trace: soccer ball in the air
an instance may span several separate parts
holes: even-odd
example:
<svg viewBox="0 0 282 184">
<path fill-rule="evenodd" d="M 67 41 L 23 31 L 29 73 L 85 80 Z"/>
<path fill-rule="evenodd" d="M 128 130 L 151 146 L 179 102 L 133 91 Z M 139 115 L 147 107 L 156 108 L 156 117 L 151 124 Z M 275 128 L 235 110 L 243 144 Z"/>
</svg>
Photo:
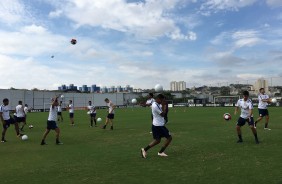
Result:
<svg viewBox="0 0 282 184">
<path fill-rule="evenodd" d="M 71 39 L 71 41 L 70 41 L 72 45 L 74 45 L 78 42 L 77 41 L 76 39 Z"/>
<path fill-rule="evenodd" d="M 89 112 L 88 110 L 87 114 L 91 114 L 90 110 Z"/>
<path fill-rule="evenodd" d="M 276 98 L 272 98 L 271 101 L 273 103 L 277 103 L 277 99 Z"/>
<path fill-rule="evenodd" d="M 223 118 L 227 121 L 231 120 L 231 116 L 230 113 L 225 113 L 223 116 Z"/>
<path fill-rule="evenodd" d="M 132 104 L 136 104 L 137 102 L 137 100 L 136 99 L 132 99 Z"/>
<path fill-rule="evenodd" d="M 29 125 L 29 129 L 32 129 L 33 127 L 33 125 Z"/>
<path fill-rule="evenodd" d="M 97 121 L 100 122 L 103 120 L 101 118 L 97 118 Z"/>
<path fill-rule="evenodd" d="M 163 86 L 159 84 L 157 84 L 157 86 L 156 84 L 154 88 L 156 92 L 162 92 L 163 90 Z"/>
<path fill-rule="evenodd" d="M 20 138 L 24 141 L 28 140 L 28 136 L 26 135 L 24 135 Z"/>
</svg>

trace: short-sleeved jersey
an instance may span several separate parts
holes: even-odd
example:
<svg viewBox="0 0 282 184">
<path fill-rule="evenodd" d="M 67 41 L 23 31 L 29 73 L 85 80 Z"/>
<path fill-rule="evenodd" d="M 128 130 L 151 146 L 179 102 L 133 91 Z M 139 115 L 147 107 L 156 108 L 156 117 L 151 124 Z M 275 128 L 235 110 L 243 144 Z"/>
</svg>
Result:
<svg viewBox="0 0 282 184">
<path fill-rule="evenodd" d="M 162 110 L 162 105 L 157 103 L 158 102 L 153 102 L 152 107 L 153 123 L 154 126 L 164 126 L 165 122 L 164 119 L 165 118 L 160 115 L 163 111 Z"/>
<path fill-rule="evenodd" d="M 73 104 L 69 104 L 69 113 L 74 113 L 74 108 Z"/>
<path fill-rule="evenodd" d="M 24 111 L 26 115 L 28 112 L 28 107 L 24 107 Z"/>
<path fill-rule="evenodd" d="M 258 97 L 259 101 L 258 108 L 261 109 L 267 109 L 267 107 L 268 103 L 266 102 L 261 101 L 264 100 L 269 99 L 269 96 L 266 94 L 259 94 Z"/>
<path fill-rule="evenodd" d="M 59 106 L 58 104 L 57 109 L 58 112 L 62 112 L 62 108 L 60 104 Z"/>
<path fill-rule="evenodd" d="M 16 108 L 16 116 L 19 117 L 25 117 L 25 114 L 23 105 L 17 105 Z"/>
<path fill-rule="evenodd" d="M 0 111 L 2 114 L 3 119 L 5 120 L 9 120 L 10 118 L 10 111 L 9 106 L 5 106 L 3 103 L 0 107 Z"/>
<path fill-rule="evenodd" d="M 58 110 L 57 112 L 57 106 L 54 106 L 54 109 L 51 104 L 48 118 L 48 121 L 56 121 L 57 119 L 57 114 Z"/>
<path fill-rule="evenodd" d="M 249 110 L 252 109 L 253 109 L 253 105 L 251 100 L 249 99 L 246 100 L 248 101 L 244 101 L 244 99 L 239 99 L 237 102 L 236 107 L 239 107 L 241 109 L 241 113 L 240 117 L 244 118 L 245 119 L 249 117 Z M 253 115 L 250 116 L 253 117 Z"/>
<path fill-rule="evenodd" d="M 112 114 L 114 114 L 115 113 L 113 109 L 114 104 L 113 104 L 110 100 L 108 104 L 107 102 L 107 106 L 109 107 L 109 111 L 108 112 Z"/>
<path fill-rule="evenodd" d="M 146 101 L 146 105 L 148 105 L 152 106 L 153 102 L 155 102 L 155 99 L 153 98 L 151 98 Z"/>
<path fill-rule="evenodd" d="M 96 112 L 96 107 L 93 105 L 88 105 L 87 108 L 91 114 L 97 113 Z"/>
</svg>

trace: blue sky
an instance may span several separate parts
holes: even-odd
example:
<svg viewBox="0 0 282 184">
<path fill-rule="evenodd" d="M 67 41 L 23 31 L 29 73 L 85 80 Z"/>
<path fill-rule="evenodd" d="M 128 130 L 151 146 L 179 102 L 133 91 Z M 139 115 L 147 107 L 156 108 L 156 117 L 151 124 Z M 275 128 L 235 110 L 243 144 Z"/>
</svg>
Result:
<svg viewBox="0 0 282 184">
<path fill-rule="evenodd" d="M 168 90 L 170 81 L 186 81 L 189 86 L 209 85 L 219 83 L 252 80 L 263 77 L 271 77 L 282 76 L 282 70 L 280 66 L 282 62 L 282 0 L 145 0 L 141 1 L 129 0 L 29 0 L 0 0 L 0 35 L 2 43 L 0 47 L 0 63 L 1 77 L 0 88 L 23 88 L 56 89 L 59 85 L 73 83 L 78 86 L 96 84 L 102 86 L 132 85 L 136 88 L 153 88 L 155 84 L 160 83 Z M 70 44 L 71 38 L 76 38 L 78 42 L 75 46 Z"/>
</svg>

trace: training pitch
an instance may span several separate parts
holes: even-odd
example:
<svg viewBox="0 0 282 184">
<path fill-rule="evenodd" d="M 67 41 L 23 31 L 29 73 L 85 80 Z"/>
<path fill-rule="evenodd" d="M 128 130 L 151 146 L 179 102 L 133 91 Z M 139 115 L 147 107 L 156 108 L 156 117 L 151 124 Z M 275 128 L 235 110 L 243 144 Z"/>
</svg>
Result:
<svg viewBox="0 0 282 184">
<path fill-rule="evenodd" d="M 169 114 L 169 122 L 167 126 L 173 137 L 172 144 L 165 150 L 169 157 L 165 158 L 156 155 L 163 143 L 148 151 L 147 160 L 140 157 L 140 148 L 148 145 L 152 140 L 152 136 L 149 132 L 151 127 L 150 108 L 125 108 L 116 110 L 114 130 L 104 130 L 100 128 L 105 119 L 106 110 L 97 110 L 97 117 L 102 117 L 102 122 L 98 123 L 98 127 L 89 128 L 89 115 L 84 111 L 75 111 L 75 126 L 71 127 L 67 112 L 63 112 L 64 122 L 57 123 L 61 129 L 61 141 L 65 144 L 61 145 L 55 145 L 55 133 L 51 131 L 46 140 L 49 145 L 41 146 L 40 141 L 45 130 L 48 113 L 29 113 L 27 119 L 28 124 L 32 124 L 34 128 L 29 130 L 27 125 L 24 132 L 30 138 L 26 141 L 21 141 L 15 135 L 14 127 L 12 125 L 7 131 L 6 138 L 8 142 L 0 144 L 0 184 L 10 183 L 24 184 L 66 183 L 70 184 L 89 183 L 93 184 L 100 183 L 126 183 L 130 184 L 137 183 L 160 183 L 164 184 L 195 183 L 215 184 L 238 183 L 271 183 L 282 184 L 282 119 L 281 108 L 277 107 L 269 108 L 270 116 L 269 131 L 263 129 L 264 119 L 259 123 L 257 128 L 260 144 L 256 145 L 250 129 L 245 125 L 242 129 L 244 143 L 240 144 L 236 143 L 237 139 L 235 124 L 238 117 L 234 115 L 234 108 L 223 108 L 213 107 L 207 108 L 200 107 L 196 108 L 171 108 Z M 225 121 L 222 116 L 226 112 L 232 113 L 232 121 Z M 259 115 L 255 107 L 254 114 L 256 119 Z"/>
</svg>

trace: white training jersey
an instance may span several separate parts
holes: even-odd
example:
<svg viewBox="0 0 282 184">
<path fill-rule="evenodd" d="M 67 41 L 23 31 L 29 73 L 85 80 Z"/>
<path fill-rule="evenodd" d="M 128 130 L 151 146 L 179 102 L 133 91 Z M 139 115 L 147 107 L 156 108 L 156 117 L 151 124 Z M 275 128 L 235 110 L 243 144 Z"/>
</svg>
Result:
<svg viewBox="0 0 282 184">
<path fill-rule="evenodd" d="M 19 117 L 25 117 L 25 114 L 23 105 L 17 105 L 16 108 L 16 116 Z"/>
<path fill-rule="evenodd" d="M 108 102 L 110 103 L 106 103 L 109 108 L 109 113 L 114 114 L 115 113 L 113 109 L 114 104 L 110 101 Z"/>
<path fill-rule="evenodd" d="M 57 119 L 57 111 L 58 113 L 57 108 L 55 105 L 53 109 L 52 105 L 51 104 L 48 118 L 48 121 L 56 121 Z"/>
<path fill-rule="evenodd" d="M 60 105 L 57 106 L 57 111 L 60 112 L 62 112 L 62 109 Z"/>
<path fill-rule="evenodd" d="M 162 111 L 162 105 L 157 103 L 158 102 L 153 102 L 152 107 L 153 123 L 154 126 L 164 126 L 165 122 L 164 117 L 163 118 L 160 114 L 164 111 Z"/>
<path fill-rule="evenodd" d="M 73 104 L 69 104 L 69 113 L 74 113 L 74 108 Z"/>
<path fill-rule="evenodd" d="M 154 98 L 150 98 L 152 99 L 148 99 L 146 102 L 146 105 L 148 105 L 152 106 L 153 102 L 155 102 L 155 99 Z"/>
<path fill-rule="evenodd" d="M 28 107 L 24 107 L 24 111 L 26 115 L 28 112 Z"/>
<path fill-rule="evenodd" d="M 5 120 L 9 120 L 10 118 L 10 111 L 9 106 L 5 106 L 3 103 L 0 107 L 0 111 L 2 114 L 3 119 Z"/>
<path fill-rule="evenodd" d="M 96 113 L 96 110 L 94 105 L 88 105 L 87 108 L 91 114 Z"/>
<path fill-rule="evenodd" d="M 266 102 L 261 101 L 264 100 L 269 99 L 269 96 L 266 94 L 259 94 L 258 97 L 259 101 L 258 108 L 261 109 L 267 109 L 267 107 L 268 103 Z"/>
<path fill-rule="evenodd" d="M 249 110 L 252 109 L 253 109 L 253 105 L 251 100 L 249 99 L 246 100 L 248 101 L 244 101 L 244 99 L 239 99 L 236 105 L 236 107 L 242 108 L 241 109 L 241 113 L 240 117 L 245 118 L 243 119 L 249 118 Z M 253 114 L 250 116 L 253 117 Z"/>
</svg>

